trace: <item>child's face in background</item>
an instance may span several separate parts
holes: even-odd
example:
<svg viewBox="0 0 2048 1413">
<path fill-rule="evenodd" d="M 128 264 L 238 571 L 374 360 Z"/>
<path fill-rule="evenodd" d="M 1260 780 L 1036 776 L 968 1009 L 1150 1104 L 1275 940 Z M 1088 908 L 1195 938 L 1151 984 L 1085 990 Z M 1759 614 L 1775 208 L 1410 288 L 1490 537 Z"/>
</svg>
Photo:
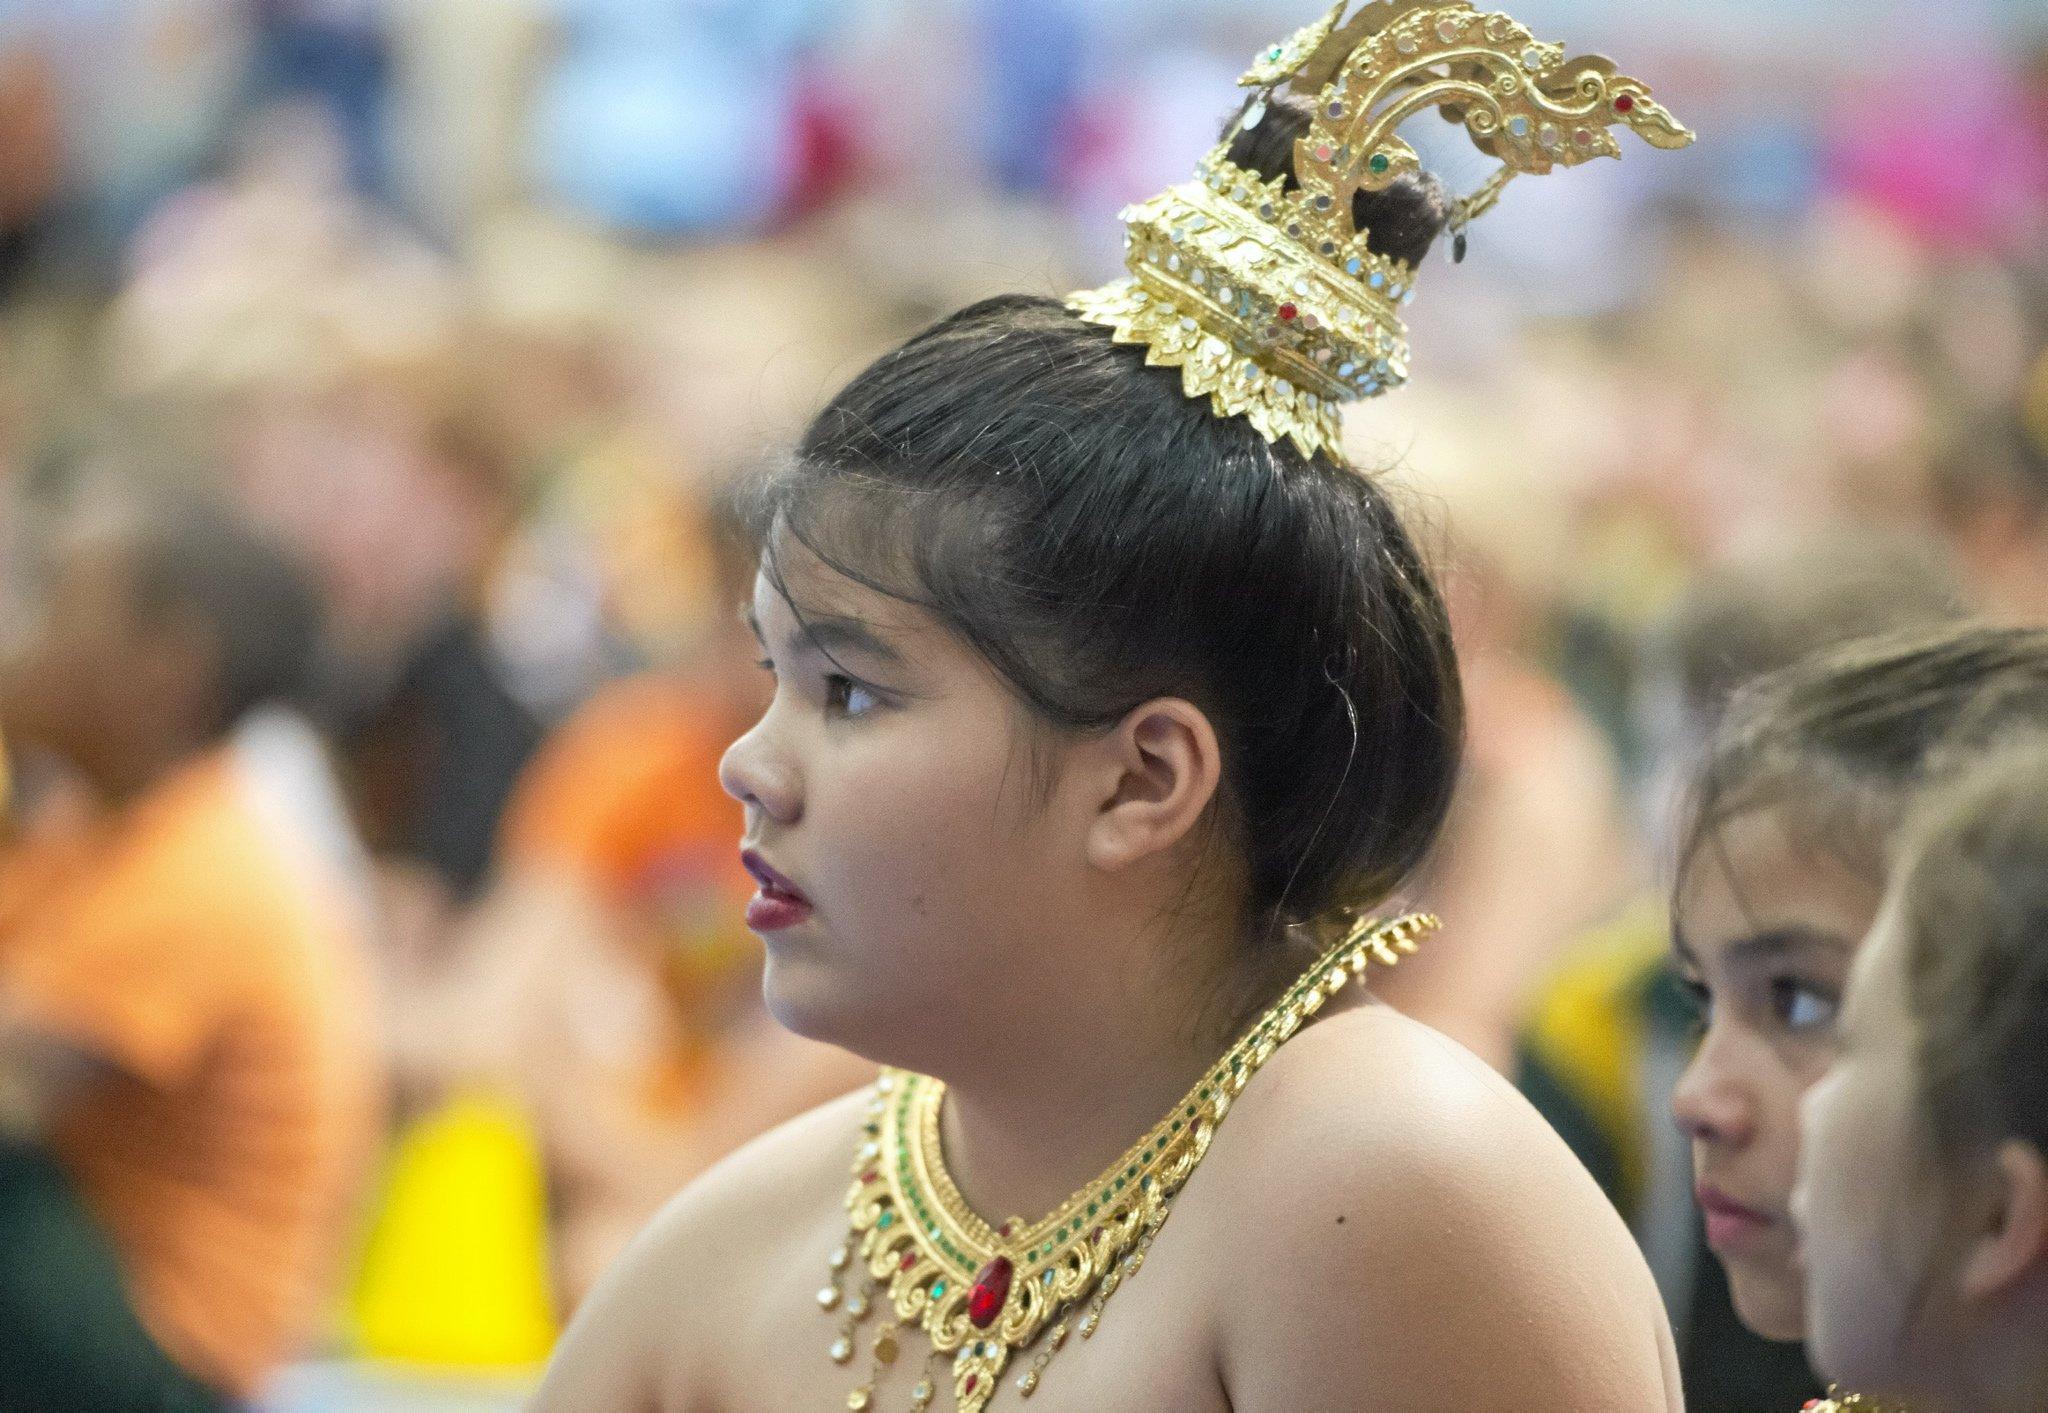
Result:
<svg viewBox="0 0 2048 1413">
<path fill-rule="evenodd" d="M 765 988 L 769 1008 L 788 1029 L 889 1062 L 914 1066 L 930 1056 L 905 1047 L 1012 1043 L 1013 1037 L 975 1034 L 981 1026 L 1030 1023 L 1034 987 L 1055 994 L 1066 981 L 1058 948 L 1084 892 L 1080 848 L 1067 824 L 1076 814 L 1036 794 L 1035 764 L 1057 764 L 1058 745 L 1033 741 L 1024 708 L 983 660 L 919 608 L 860 587 L 793 546 L 781 566 L 800 615 L 764 575 L 757 581 L 751 609 L 776 680 L 773 699 L 758 723 L 726 753 L 722 781 L 746 807 L 746 847 L 798 892 L 809 907 L 752 917 L 768 949 Z M 1042 955 L 1020 956 L 1019 939 L 1052 939 Z"/>
<path fill-rule="evenodd" d="M 1798 846 L 1780 811 L 1762 807 L 1729 820 L 1699 848 L 1680 886 L 1676 909 L 1678 962 L 1704 1004 L 1700 1045 L 1673 1095 L 1674 1116 L 1690 1138 L 1708 1242 L 1726 1267 L 1736 1311 L 1750 1328 L 1770 1339 L 1796 1340 L 1803 1334 L 1803 1289 L 1789 1207 L 1799 1154 L 1799 1101 L 1832 1060 L 1835 1016 L 1852 958 L 1880 903 L 1880 885 L 1835 857 Z"/>
<path fill-rule="evenodd" d="M 1856 960 L 1839 1029 L 1840 1057 L 1803 1103 L 1804 1139 L 1796 1205 L 1808 1285 L 1809 1343 L 1817 1368 L 1859 1390 L 1909 1391 L 1916 1379 L 1931 1376 L 1955 1343 L 1954 1302 L 1945 1296 L 1944 1255 L 1957 1236 L 1922 1116 L 1917 1058 L 1920 1028 L 1907 1003 L 1906 934 L 1895 909 L 1887 909 Z"/>
</svg>

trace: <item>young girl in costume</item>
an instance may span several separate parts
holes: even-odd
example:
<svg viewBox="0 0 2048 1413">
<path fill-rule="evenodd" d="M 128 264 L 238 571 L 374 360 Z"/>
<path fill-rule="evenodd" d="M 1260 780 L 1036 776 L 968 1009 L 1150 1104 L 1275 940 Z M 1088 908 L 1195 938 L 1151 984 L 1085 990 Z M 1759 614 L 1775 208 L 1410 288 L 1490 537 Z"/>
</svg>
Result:
<svg viewBox="0 0 2048 1413">
<path fill-rule="evenodd" d="M 1839 1059 L 1804 1103 L 1805 1145 L 1795 1203 L 1807 1264 L 1811 1344 L 1820 1367 L 1857 1387 L 1907 1398 L 1914 1409 L 2002 1413 L 2048 1407 L 2048 742 L 2038 739 L 1981 756 L 1973 770 L 1930 800 L 1909 831 L 1878 923 L 1855 962 L 1838 1031 Z"/>
<path fill-rule="evenodd" d="M 1690 136 L 1606 60 L 1569 60 L 1505 16 L 1409 0 L 1330 15 L 1262 55 L 1246 82 L 1258 91 L 1194 181 L 1129 212 L 1131 278 L 1066 302 L 1009 297 L 963 309 L 878 361 L 835 398 L 759 496 L 762 563 L 751 609 L 776 697 L 724 761 L 725 784 L 744 804 L 769 1007 L 786 1026 L 888 1065 L 875 1085 L 766 1137 L 687 1189 L 606 1278 L 571 1328 L 538 1401 L 541 1408 L 981 1408 L 993 1398 L 1064 1408 L 1514 1407 L 1633 1410 L 1677 1406 L 1670 1336 L 1652 1284 L 1620 1221 L 1553 1134 L 1491 1070 L 1348 984 L 1422 942 L 1434 919 L 1369 920 L 1432 843 L 1454 781 L 1461 724 L 1456 669 L 1441 599 L 1383 490 L 1338 453 L 1338 408 L 1406 377 L 1401 301 L 1436 234 L 1490 204 L 1506 177 L 1449 204 L 1393 129 L 1402 117 L 1443 104 L 1512 174 L 1618 152 L 1615 124 L 1671 148 Z"/>
<path fill-rule="evenodd" d="M 1799 1103 L 1832 1062 L 1843 987 L 1886 888 L 1888 853 L 1901 822 L 1963 744 L 2023 720 L 2048 721 L 2048 631 L 1964 625 L 1851 643 L 1760 679 L 1736 698 L 1700 765 L 1682 841 L 1672 912 L 1677 960 L 1703 1005 L 1702 1040 L 1673 1098 L 1678 1122 L 1690 1137 L 1708 1240 L 1726 1268 L 1737 1312 L 1751 1329 L 1770 1338 L 1795 1341 L 1805 1336 L 1804 1287 L 1789 1208 L 1800 1150 Z"/>
</svg>

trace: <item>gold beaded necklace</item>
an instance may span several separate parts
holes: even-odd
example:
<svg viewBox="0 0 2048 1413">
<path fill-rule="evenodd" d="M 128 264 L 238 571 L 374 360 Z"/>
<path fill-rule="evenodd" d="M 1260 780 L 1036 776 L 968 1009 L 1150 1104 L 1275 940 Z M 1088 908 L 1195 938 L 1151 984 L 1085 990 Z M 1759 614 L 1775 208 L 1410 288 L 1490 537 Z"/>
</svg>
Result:
<svg viewBox="0 0 2048 1413">
<path fill-rule="evenodd" d="M 848 1395 L 849 1410 L 869 1409 L 877 1381 L 901 1352 L 897 1332 L 913 1325 L 927 1334 L 935 1361 L 948 1354 L 959 1413 L 979 1413 L 992 1396 L 1012 1354 L 1047 1339 L 1016 1386 L 1028 1398 L 1068 1336 L 1070 1313 L 1086 1305 L 1075 1327 L 1084 1339 L 1093 1335 L 1107 1300 L 1139 1270 L 1173 1200 L 1207 1152 L 1216 1129 L 1252 1074 L 1323 1005 L 1375 961 L 1390 966 L 1439 925 L 1434 916 L 1410 915 L 1387 924 L 1359 921 L 1258 1018 L 1173 1110 L 1100 1176 L 1035 1224 L 1013 1219 L 991 1227 L 969 1207 L 945 1168 L 938 1127 L 945 1086 L 938 1080 L 902 1071 L 885 1070 L 875 1085 L 847 1199 L 851 1232 L 830 1257 L 831 1280 L 819 1292 L 819 1305 L 842 1316 L 829 1356 L 841 1366 L 853 1362 L 860 1324 L 884 1301 L 890 1315 L 868 1342 L 873 1361 L 868 1380 Z M 927 1409 L 937 1394 L 930 1372 L 912 1390 L 913 1409 Z M 864 1278 L 849 1295 L 844 1284 L 849 1268 Z"/>
</svg>

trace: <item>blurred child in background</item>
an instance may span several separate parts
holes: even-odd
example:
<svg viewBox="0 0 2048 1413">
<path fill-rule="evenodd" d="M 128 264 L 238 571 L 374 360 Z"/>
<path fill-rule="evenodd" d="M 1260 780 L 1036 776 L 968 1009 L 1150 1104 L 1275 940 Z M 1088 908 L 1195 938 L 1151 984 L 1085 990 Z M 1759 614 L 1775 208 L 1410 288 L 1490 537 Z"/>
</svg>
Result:
<svg viewBox="0 0 2048 1413">
<path fill-rule="evenodd" d="M 1856 641 L 1760 679 L 1737 697 L 1698 770 L 1679 845 L 1673 907 L 1672 952 L 1703 1017 L 1699 1045 L 1676 1087 L 1672 1107 L 1691 1144 L 1696 1191 L 1708 1243 L 1726 1271 L 1735 1311 L 1751 1331 L 1776 1342 L 1804 1338 L 1804 1288 L 1789 1207 L 1799 1151 L 1798 1103 L 1832 1061 L 1843 987 L 1887 884 L 1888 852 L 1925 789 L 1942 781 L 1954 742 L 2048 716 L 2048 630 L 1966 625 Z"/>
<path fill-rule="evenodd" d="M 1807 1318 L 1820 1367 L 1859 1390 L 1909 1398 L 1915 1409 L 2024 1410 L 2048 1405 L 2048 749 L 2040 738 L 1979 755 L 1962 779 L 1930 800 L 1908 833 L 1877 924 L 1855 961 L 1836 1032 L 1837 1060 L 1805 1101 L 1800 1179 L 1793 1201 L 1808 1269 Z"/>
<path fill-rule="evenodd" d="M 605 686 L 555 733 L 528 770 L 511 802 L 494 880 L 457 942 L 458 955 L 405 1005 L 404 1068 L 447 1090 L 487 1077 L 508 1082 L 527 1108 L 546 1173 L 552 1216 L 553 1275 L 561 1308 L 571 1310 L 624 1245 L 691 1178 L 757 1134 L 870 1078 L 873 1066 L 774 1026 L 761 1003 L 761 947 L 742 919 L 755 886 L 732 848 L 742 811 L 718 784 L 718 759 L 758 713 L 769 683 L 740 613 L 753 568 L 735 524 L 715 510 L 692 546 L 716 606 L 679 661 Z"/>
<path fill-rule="evenodd" d="M 287 789 L 296 809 L 276 809 L 280 770 L 300 784 L 324 763 L 275 718 L 242 737 L 254 711 L 298 695 L 319 636 L 320 602 L 296 562 L 231 518 L 205 505 L 128 500 L 106 515 L 67 513 L 29 639 L 0 672 L 0 721 L 11 749 L 50 755 L 75 781 L 75 822 L 0 860 L 0 1406 L 204 1409 L 247 1397 L 314 1332 L 378 1130 L 379 1084 L 361 914 L 332 839 L 311 823 L 318 795 Z"/>
<path fill-rule="evenodd" d="M 1795 1405 L 1821 1388 L 1795 1346 L 1758 1338 L 1738 1321 L 1722 1269 L 1708 1254 L 1694 1193 L 1694 1164 L 1670 1118 L 1671 1096 L 1698 1039 L 1697 1017 L 1671 956 L 1669 902 L 1648 895 L 1619 919 L 1576 945 L 1535 997 L 1518 1055 L 1518 1083 L 1588 1165 L 1628 1220 L 1657 1275 L 1680 1340 L 1690 1405 L 1713 1410 Z M 1731 694 L 1750 680 L 1867 633 L 1940 621 L 1956 613 L 1960 592 L 1943 563 L 1892 537 L 1842 531 L 1796 535 L 1718 564 L 1694 583 L 1650 641 L 1637 715 L 1652 760 L 1647 792 L 1661 812 L 1663 797 L 1713 737 Z"/>
</svg>

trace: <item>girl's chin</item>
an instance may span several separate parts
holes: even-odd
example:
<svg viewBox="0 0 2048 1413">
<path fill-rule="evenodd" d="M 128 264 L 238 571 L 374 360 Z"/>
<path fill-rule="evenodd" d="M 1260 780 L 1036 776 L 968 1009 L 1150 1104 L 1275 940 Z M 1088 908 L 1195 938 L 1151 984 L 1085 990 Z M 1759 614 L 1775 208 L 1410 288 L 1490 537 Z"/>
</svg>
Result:
<svg viewBox="0 0 2048 1413">
<path fill-rule="evenodd" d="M 805 1038 L 862 1052 L 862 1018 L 872 1013 L 850 989 L 846 978 L 824 962 L 795 935 L 783 935 L 769 942 L 762 980 L 764 1002 L 771 1017 L 786 1030 Z"/>
<path fill-rule="evenodd" d="M 1738 1316 L 1749 1330 L 1765 1339 L 1781 1342 L 1797 1342 L 1805 1336 L 1802 1286 L 1796 1275 L 1788 1271 L 1768 1271 L 1744 1270 L 1743 1263 L 1731 1262 L 1726 1263 L 1733 1305 Z"/>
<path fill-rule="evenodd" d="M 906 991 L 892 992 L 878 980 L 876 970 L 802 951 L 780 956 L 771 948 L 763 976 L 763 996 L 768 1013 L 783 1029 L 809 1040 L 830 1045 L 878 1064 L 923 1070 L 936 1062 L 928 1047 L 945 1039 L 932 1033 L 932 1010 Z"/>
</svg>

